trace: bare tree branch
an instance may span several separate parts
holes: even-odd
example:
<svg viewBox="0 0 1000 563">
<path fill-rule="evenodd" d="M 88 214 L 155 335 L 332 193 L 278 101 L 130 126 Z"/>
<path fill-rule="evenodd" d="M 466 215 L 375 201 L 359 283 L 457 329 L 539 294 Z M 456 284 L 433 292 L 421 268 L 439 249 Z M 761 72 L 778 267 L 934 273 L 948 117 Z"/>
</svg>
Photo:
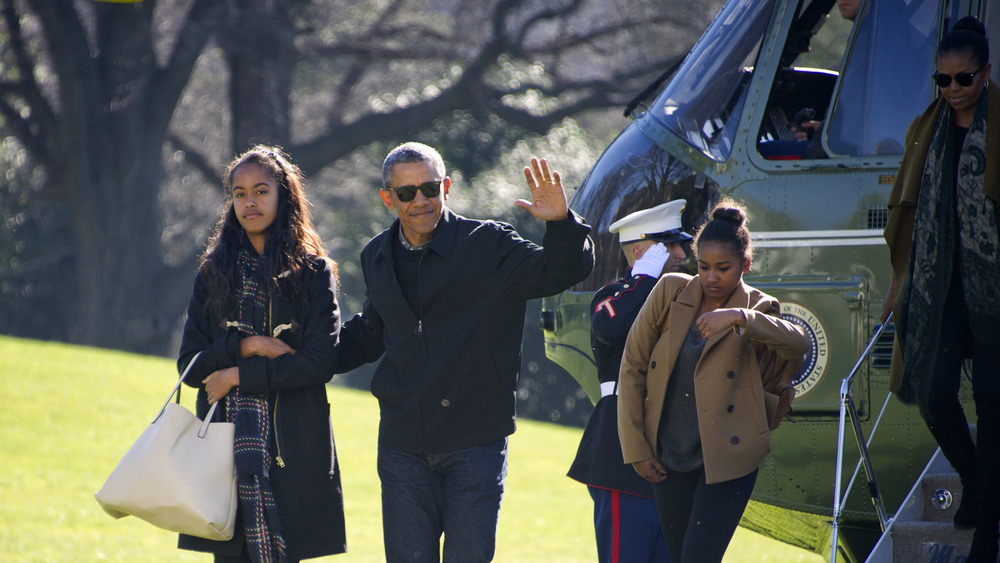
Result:
<svg viewBox="0 0 1000 563">
<path fill-rule="evenodd" d="M 100 74 L 95 68 L 90 55 L 91 49 L 86 33 L 71 0 L 26 0 L 43 25 L 42 29 L 48 48 L 52 54 L 49 58 L 59 82 L 59 133 L 48 139 L 49 155 L 56 159 L 67 159 L 82 158 L 84 155 L 76 155 L 68 148 L 76 144 L 92 144 L 95 148 L 112 146 L 113 136 L 105 119 L 103 89 L 100 83 Z M 87 140 L 76 141 L 73 137 L 86 137 Z"/>
<path fill-rule="evenodd" d="M 309 176 L 317 172 L 327 164 L 346 155 L 358 147 L 376 140 L 401 135 L 407 135 L 425 128 L 441 115 L 465 106 L 469 94 L 462 82 L 458 85 L 444 91 L 437 97 L 388 113 L 370 113 L 352 123 L 332 127 L 330 132 L 316 139 L 291 147 L 290 152 L 295 155 L 304 173 Z"/>
<path fill-rule="evenodd" d="M 385 24 L 399 13 L 405 5 L 406 0 L 393 0 L 386 9 L 382 11 L 382 12 L 370 28 L 364 35 L 371 38 L 375 37 L 374 32 L 386 29 Z"/>
<path fill-rule="evenodd" d="M 572 13 L 579 9 L 583 0 L 572 0 L 564 6 L 552 7 L 538 12 L 529 17 L 520 30 L 515 35 L 512 39 L 511 43 L 519 49 L 525 44 L 525 39 L 528 33 L 537 25 Z"/>
<path fill-rule="evenodd" d="M 534 55 L 543 55 L 571 50 L 582 45 L 586 45 L 598 49 L 594 43 L 602 38 L 611 37 L 622 32 L 622 30 L 641 25 L 684 25 L 671 15 L 662 15 L 658 17 L 642 19 L 627 19 L 615 22 L 583 32 L 572 32 L 555 37 L 543 44 L 525 50 L 526 53 Z"/>
<path fill-rule="evenodd" d="M 401 44 L 397 47 L 382 43 L 369 43 L 361 41 L 347 41 L 335 44 L 309 47 L 302 53 L 307 56 L 330 58 L 353 56 L 368 60 L 422 60 L 446 58 L 451 55 L 451 49 L 444 46 L 439 48 L 432 45 L 420 45 L 419 41 L 415 42 L 418 47 L 408 42 Z"/>
<path fill-rule="evenodd" d="M 334 101 L 331 107 L 336 114 L 332 116 L 338 124 L 343 118 L 343 109 L 353 87 L 364 75 L 367 65 L 362 61 L 358 61 L 352 65 L 344 75 L 334 93 Z"/>
<path fill-rule="evenodd" d="M 214 163 L 196 147 L 186 141 L 177 133 L 173 131 L 168 131 L 166 139 L 176 149 L 184 152 L 184 161 L 195 169 L 202 177 L 207 184 L 221 187 L 219 180 L 223 166 L 219 164 Z"/>
<path fill-rule="evenodd" d="M 539 59 L 549 57 L 620 33 L 623 25 L 639 25 L 640 19 L 628 18 L 617 24 L 606 24 L 569 36 L 569 46 L 554 38 L 542 44 L 550 50 L 544 53 L 542 47 L 524 48 L 522 44 L 531 29 L 545 22 L 570 16 L 580 9 L 583 0 L 574 0 L 528 14 L 516 14 L 527 5 L 521 0 L 500 0 L 494 4 L 488 25 L 492 32 L 464 64 L 460 78 L 441 91 L 438 96 L 387 113 L 367 113 L 351 123 L 342 123 L 341 103 L 334 104 L 326 121 L 331 124 L 329 132 L 292 148 L 306 173 L 313 173 L 329 162 L 347 154 L 355 146 L 361 146 L 384 137 L 408 135 L 430 125 L 435 120 L 459 108 L 467 108 L 478 114 L 484 108 L 517 126 L 541 134 L 565 117 L 584 110 L 625 103 L 626 97 L 642 86 L 631 82 L 649 73 L 649 66 L 623 68 L 613 76 L 599 80 L 568 80 L 560 76 L 559 69 L 550 70 L 544 83 L 534 80 L 520 80 L 519 85 L 509 88 L 491 87 L 489 77 L 501 56 L 507 54 L 528 65 Z M 335 44 L 309 46 L 326 57 L 351 57 L 356 61 L 343 76 L 335 95 L 338 101 L 346 99 L 351 87 L 363 77 L 369 61 L 448 60 L 448 53 L 440 52 L 433 46 L 407 44 L 401 47 L 382 44 L 372 45 L 356 39 L 344 39 Z M 548 98 L 564 98 L 558 109 L 542 114 L 502 102 L 505 96 L 522 94 L 533 89 Z M 363 32 L 363 37 L 383 29 L 379 23 Z M 380 22 L 388 22 L 391 18 L 383 12 Z"/>
<path fill-rule="evenodd" d="M 218 25 L 224 3 L 218 0 L 195 0 L 167 65 L 156 73 L 154 80 L 156 86 L 151 105 L 152 117 L 158 126 L 165 130 L 196 62 Z"/>
<path fill-rule="evenodd" d="M 442 42 L 452 40 L 453 37 L 433 28 L 425 26 L 421 24 L 413 25 L 385 26 L 375 29 L 369 30 L 369 32 L 360 36 L 361 40 L 377 40 L 381 39 L 390 40 L 394 40 L 398 42 L 407 41 L 424 41 L 429 39 Z"/>
<path fill-rule="evenodd" d="M 504 104 L 499 100 L 505 93 L 498 91 L 493 92 L 487 96 L 496 100 L 490 106 L 491 111 L 509 123 L 538 134 L 546 134 L 552 126 L 566 118 L 591 109 L 606 107 L 612 103 L 608 94 L 610 90 L 606 83 L 602 83 L 603 87 L 588 88 L 576 101 L 562 105 L 556 110 L 542 114 L 534 113 L 526 109 Z"/>
</svg>

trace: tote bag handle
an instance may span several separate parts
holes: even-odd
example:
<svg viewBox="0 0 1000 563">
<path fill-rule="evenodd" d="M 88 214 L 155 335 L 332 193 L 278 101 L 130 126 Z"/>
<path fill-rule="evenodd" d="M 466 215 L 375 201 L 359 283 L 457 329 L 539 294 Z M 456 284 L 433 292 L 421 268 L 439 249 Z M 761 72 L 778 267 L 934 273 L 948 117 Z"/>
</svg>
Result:
<svg viewBox="0 0 1000 563">
<path fill-rule="evenodd" d="M 168 396 L 165 402 L 151 424 L 156 422 L 162 415 L 166 407 L 171 401 L 175 394 L 179 395 L 180 387 L 193 366 L 202 353 L 199 351 L 190 361 L 173 389 Z M 201 426 L 198 433 L 198 438 L 204 438 L 207 432 L 209 424 L 213 418 L 216 409 L 219 403 L 217 402 L 212 406 L 202 422 Z"/>
</svg>

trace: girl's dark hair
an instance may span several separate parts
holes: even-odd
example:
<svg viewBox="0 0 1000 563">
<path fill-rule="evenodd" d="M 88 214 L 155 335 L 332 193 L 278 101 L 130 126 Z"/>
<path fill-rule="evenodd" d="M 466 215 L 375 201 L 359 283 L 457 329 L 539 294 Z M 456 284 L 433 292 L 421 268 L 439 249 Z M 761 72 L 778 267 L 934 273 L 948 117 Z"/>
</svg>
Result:
<svg viewBox="0 0 1000 563">
<path fill-rule="evenodd" d="M 752 256 L 752 249 L 749 231 L 747 227 L 747 216 L 745 208 L 731 199 L 720 200 L 710 212 L 711 219 L 702 226 L 696 234 L 693 243 L 697 253 L 703 242 L 715 242 L 728 246 L 735 255 L 741 257 L 745 260 L 750 260 Z"/>
<path fill-rule="evenodd" d="M 950 31 L 939 42 L 936 53 L 937 58 L 952 53 L 966 54 L 972 58 L 981 69 L 989 62 L 989 47 L 985 27 L 979 20 L 972 16 L 966 16 L 957 21 Z"/>
<path fill-rule="evenodd" d="M 223 178 L 227 200 L 203 257 L 200 269 L 209 289 L 208 307 L 223 315 L 226 303 L 236 296 L 240 288 L 237 260 L 241 249 L 250 243 L 237 219 L 233 204 L 232 181 L 239 167 L 255 164 L 277 181 L 278 189 L 278 205 L 275 219 L 270 228 L 270 235 L 264 247 L 262 268 L 269 294 L 276 294 L 279 276 L 286 278 L 293 297 L 299 296 L 299 282 L 303 268 L 308 267 L 311 257 L 327 257 L 326 251 L 312 224 L 308 201 L 304 192 L 304 174 L 278 146 L 256 145 L 235 158 L 228 166 Z M 338 270 L 333 262 L 334 274 Z"/>
</svg>

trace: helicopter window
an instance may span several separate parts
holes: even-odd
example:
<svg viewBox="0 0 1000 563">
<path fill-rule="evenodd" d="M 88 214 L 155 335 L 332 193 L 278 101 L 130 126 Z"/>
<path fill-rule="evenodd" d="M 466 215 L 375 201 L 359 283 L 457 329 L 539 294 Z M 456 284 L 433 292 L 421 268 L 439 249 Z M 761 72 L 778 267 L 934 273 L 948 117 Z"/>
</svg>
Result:
<svg viewBox="0 0 1000 563">
<path fill-rule="evenodd" d="M 762 125 L 758 146 L 762 154 L 769 159 L 812 159 L 832 156 L 862 156 L 903 154 L 903 138 L 907 125 L 931 101 L 931 83 L 919 69 L 932 64 L 938 13 L 937 0 L 856 0 L 847 11 L 836 5 L 831 7 L 824 20 L 804 22 L 790 33 L 784 59 L 786 66 L 780 71 L 769 101 L 767 118 Z M 914 65 L 900 64 L 902 60 L 927 62 Z M 801 18 L 806 20 L 810 12 L 806 8 Z M 801 66 L 826 69 L 826 73 Z"/>
<path fill-rule="evenodd" d="M 746 90 L 769 19 L 773 10 L 774 0 L 739 0 L 727 3 L 654 103 L 651 113 L 688 143 L 712 158 L 721 161 L 727 159 L 730 153 L 737 125 L 745 100 Z"/>
<path fill-rule="evenodd" d="M 760 130 L 758 147 L 762 155 L 769 159 L 782 160 L 824 156 L 819 135 L 815 134 L 820 128 L 833 94 L 850 37 L 855 14 L 850 9 L 842 11 L 832 0 L 818 0 L 804 3 L 788 34 L 781 61 L 781 67 L 774 81 L 767 107 L 767 113 Z"/>
<path fill-rule="evenodd" d="M 847 60 L 831 116 L 825 143 L 832 154 L 844 156 L 895 155 L 903 154 L 903 139 L 909 122 L 923 110 L 933 97 L 932 82 L 926 78 L 933 68 L 936 33 L 939 27 L 938 2 L 934 0 L 869 0 L 858 22 L 858 29 Z"/>
<path fill-rule="evenodd" d="M 693 233 L 708 217 L 708 213 L 721 196 L 720 188 L 716 182 L 677 159 L 647 137 L 633 121 L 608 147 L 577 190 L 570 204 L 573 209 L 587 218 L 593 229 L 591 235 L 594 241 L 596 262 L 591 274 L 584 282 L 575 287 L 573 291 L 594 291 L 624 274 L 627 268 L 616 235 L 608 231 L 609 225 L 630 213 L 676 199 L 683 199 L 687 202 L 682 215 L 682 226 L 686 232 Z M 693 260 L 687 259 L 682 266 L 687 273 L 694 273 Z M 690 247 L 684 250 L 690 255 Z"/>
</svg>

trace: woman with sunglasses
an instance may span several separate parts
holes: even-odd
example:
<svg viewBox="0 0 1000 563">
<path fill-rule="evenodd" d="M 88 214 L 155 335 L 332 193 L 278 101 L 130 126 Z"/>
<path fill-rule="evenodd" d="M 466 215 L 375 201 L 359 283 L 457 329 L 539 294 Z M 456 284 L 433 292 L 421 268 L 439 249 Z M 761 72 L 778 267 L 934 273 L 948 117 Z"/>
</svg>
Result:
<svg viewBox="0 0 1000 563">
<path fill-rule="evenodd" d="M 235 423 L 234 451 L 239 499 L 236 534 L 230 541 L 222 542 L 181 535 L 179 548 L 213 553 L 216 562 L 257 561 L 293 561 L 345 552 L 346 548 L 343 500 L 325 385 L 332 377 L 340 326 L 336 289 L 337 266 L 327 255 L 312 224 L 301 172 L 278 147 L 256 146 L 234 159 L 225 176 L 228 199 L 197 274 L 183 332 L 178 362 L 181 371 L 201 351 L 185 382 L 197 388 L 197 414 L 203 418 L 217 401 L 216 418 Z"/>
<path fill-rule="evenodd" d="M 888 201 L 890 216 L 884 233 L 891 256 L 892 282 L 882 311 L 883 322 L 892 311 L 896 327 L 889 387 L 906 403 L 915 403 L 943 453 L 959 475 L 964 489 L 953 522 L 958 529 L 976 527 L 967 563 L 996 562 L 1000 519 L 1000 292 L 996 291 L 1000 275 L 998 224 L 1000 217 L 1000 89 L 989 82 L 990 66 L 984 26 L 973 17 L 959 20 L 937 47 L 935 80 L 941 97 L 910 125 L 900 170 Z M 972 359 L 972 387 L 977 413 L 977 444 L 972 439 L 966 418 L 958 398 L 963 360 Z"/>
</svg>

